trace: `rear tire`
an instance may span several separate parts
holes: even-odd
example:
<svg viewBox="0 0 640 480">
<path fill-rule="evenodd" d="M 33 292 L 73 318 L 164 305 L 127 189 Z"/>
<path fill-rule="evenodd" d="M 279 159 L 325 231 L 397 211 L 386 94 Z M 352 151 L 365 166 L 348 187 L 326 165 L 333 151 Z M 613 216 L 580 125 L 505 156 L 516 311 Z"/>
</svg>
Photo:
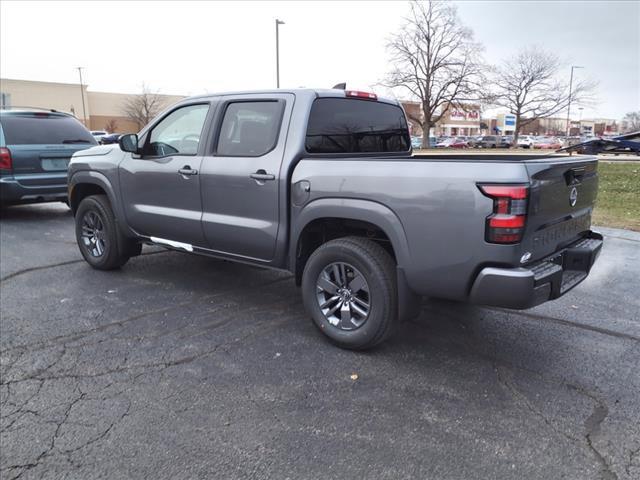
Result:
<svg viewBox="0 0 640 480">
<path fill-rule="evenodd" d="M 76 234 L 76 239 L 81 253 L 86 261 L 94 268 L 101 270 L 110 270 L 118 268 L 125 264 L 131 256 L 139 254 L 142 246 L 134 240 L 126 237 L 119 231 L 115 217 L 109 201 L 106 195 L 93 195 L 82 199 L 75 214 Z"/>
<path fill-rule="evenodd" d="M 357 350 L 369 349 L 389 338 L 398 322 L 396 266 L 393 259 L 380 245 L 371 240 L 358 237 L 344 237 L 327 242 L 314 251 L 305 265 L 302 280 L 302 293 L 305 306 L 317 328 L 332 342 L 341 348 Z"/>
</svg>

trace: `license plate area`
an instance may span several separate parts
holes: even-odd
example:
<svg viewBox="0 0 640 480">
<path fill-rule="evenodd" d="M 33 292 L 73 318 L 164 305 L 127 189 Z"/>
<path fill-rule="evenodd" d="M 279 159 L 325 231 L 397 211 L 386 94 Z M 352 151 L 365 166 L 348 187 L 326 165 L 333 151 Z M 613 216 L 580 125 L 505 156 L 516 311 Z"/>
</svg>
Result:
<svg viewBox="0 0 640 480">
<path fill-rule="evenodd" d="M 42 158 L 41 161 L 41 166 L 44 171 L 57 171 L 68 170 L 69 158 Z"/>
</svg>

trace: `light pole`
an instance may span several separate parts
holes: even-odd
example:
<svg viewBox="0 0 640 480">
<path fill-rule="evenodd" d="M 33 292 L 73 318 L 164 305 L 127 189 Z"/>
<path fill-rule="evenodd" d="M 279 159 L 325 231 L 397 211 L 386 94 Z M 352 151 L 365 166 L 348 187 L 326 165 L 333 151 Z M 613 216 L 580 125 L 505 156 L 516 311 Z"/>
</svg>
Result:
<svg viewBox="0 0 640 480">
<path fill-rule="evenodd" d="M 566 136 L 569 137 L 570 135 L 570 114 L 572 95 L 572 85 L 573 81 L 574 69 L 585 68 L 581 66 L 571 66 L 570 85 L 568 104 L 567 119 Z"/>
<path fill-rule="evenodd" d="M 285 22 L 278 19 L 275 20 L 276 34 L 276 78 L 277 88 L 280 88 L 280 84 L 279 63 L 279 25 L 281 25 L 285 24 Z"/>
<path fill-rule="evenodd" d="M 83 112 L 83 122 L 87 127 L 86 114 L 85 103 L 83 87 L 82 72 L 83 67 L 76 67 L 79 72 L 80 85 L 82 102 Z"/>
</svg>

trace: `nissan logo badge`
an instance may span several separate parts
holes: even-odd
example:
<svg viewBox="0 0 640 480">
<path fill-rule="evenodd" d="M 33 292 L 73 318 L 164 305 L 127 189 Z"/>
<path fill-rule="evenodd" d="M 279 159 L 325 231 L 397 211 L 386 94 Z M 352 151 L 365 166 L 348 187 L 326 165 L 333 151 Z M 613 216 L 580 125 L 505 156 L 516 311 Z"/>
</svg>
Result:
<svg viewBox="0 0 640 480">
<path fill-rule="evenodd" d="M 570 203 L 570 204 L 572 207 L 576 205 L 578 196 L 577 188 L 575 187 L 574 186 L 571 190 L 569 197 Z"/>
</svg>

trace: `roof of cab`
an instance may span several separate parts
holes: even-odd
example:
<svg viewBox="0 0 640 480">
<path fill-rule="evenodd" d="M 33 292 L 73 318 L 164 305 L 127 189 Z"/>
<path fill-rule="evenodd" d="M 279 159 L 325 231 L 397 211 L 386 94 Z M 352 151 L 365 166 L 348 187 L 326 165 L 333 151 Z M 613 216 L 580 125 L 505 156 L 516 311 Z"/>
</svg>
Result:
<svg viewBox="0 0 640 480">
<path fill-rule="evenodd" d="M 287 93 L 302 97 L 306 96 L 319 98 L 324 97 L 345 98 L 345 91 L 350 90 L 334 89 L 321 89 L 300 88 L 296 89 L 274 89 L 256 90 L 236 91 L 213 93 L 189 97 L 181 101 L 188 101 L 206 99 L 210 99 L 227 96 L 236 95 L 269 94 L 280 94 Z M 399 100 L 377 96 L 376 101 L 399 105 Z"/>
</svg>

